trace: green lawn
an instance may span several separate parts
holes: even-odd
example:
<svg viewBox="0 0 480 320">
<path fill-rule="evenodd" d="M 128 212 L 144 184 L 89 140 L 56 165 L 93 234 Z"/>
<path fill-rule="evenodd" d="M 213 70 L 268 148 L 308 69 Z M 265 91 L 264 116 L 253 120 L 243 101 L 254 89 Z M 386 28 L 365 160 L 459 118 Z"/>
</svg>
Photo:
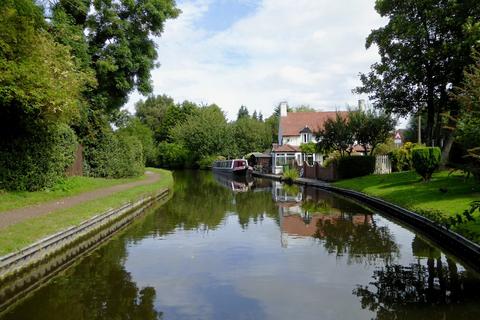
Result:
<svg viewBox="0 0 480 320">
<path fill-rule="evenodd" d="M 0 256 L 17 250 L 51 234 L 55 233 L 68 227 L 76 225 L 89 218 L 97 214 L 107 211 L 108 209 L 117 207 L 129 201 L 133 201 L 142 197 L 153 193 L 164 187 L 172 187 L 173 183 L 172 173 L 166 170 L 149 168 L 148 170 L 157 172 L 161 174 L 161 179 L 157 182 L 148 185 L 140 186 L 114 194 L 106 197 L 81 204 L 65 210 L 58 210 L 40 217 L 29 219 L 23 222 L 8 227 L 0 231 Z"/>
<path fill-rule="evenodd" d="M 120 179 L 90 178 L 91 177 L 71 177 L 65 178 L 62 182 L 58 183 L 50 189 L 36 192 L 28 192 L 24 191 L 20 192 L 4 192 L 0 191 L 0 212 L 14 209 L 33 205 L 58 199 L 69 196 L 73 196 L 81 193 L 125 183 L 137 181 L 145 179 L 146 176 L 140 176 L 140 177 Z"/>
<path fill-rule="evenodd" d="M 373 175 L 335 182 L 333 185 L 338 187 L 355 190 L 374 196 L 378 197 L 406 208 L 422 213 L 422 210 L 440 212 L 445 216 L 452 216 L 462 213 L 465 209 L 469 208 L 469 204 L 474 200 L 480 200 L 480 184 L 472 178 L 465 180 L 464 176 L 459 174 L 448 175 L 448 171 L 439 172 L 434 174 L 432 180 L 426 183 L 421 181 L 420 176 L 413 171 L 408 172 L 394 173 L 386 175 Z M 475 241 L 480 242 L 480 218 L 477 213 L 477 221 L 455 227 L 456 230 Z"/>
</svg>

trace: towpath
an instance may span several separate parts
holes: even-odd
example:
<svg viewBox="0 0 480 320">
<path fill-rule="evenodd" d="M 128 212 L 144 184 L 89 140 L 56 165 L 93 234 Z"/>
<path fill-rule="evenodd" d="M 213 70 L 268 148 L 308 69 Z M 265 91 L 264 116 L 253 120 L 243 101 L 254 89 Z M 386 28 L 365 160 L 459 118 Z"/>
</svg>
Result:
<svg viewBox="0 0 480 320">
<path fill-rule="evenodd" d="M 36 205 L 0 212 L 0 230 L 33 217 L 41 216 L 60 209 L 67 209 L 82 203 L 101 198 L 106 197 L 115 193 L 133 188 L 139 186 L 151 184 L 157 182 L 160 178 L 160 174 L 149 171 L 146 172 L 147 177 L 141 181 L 137 181 L 94 190 L 73 196 L 63 198 L 48 202 L 42 203 Z"/>
</svg>

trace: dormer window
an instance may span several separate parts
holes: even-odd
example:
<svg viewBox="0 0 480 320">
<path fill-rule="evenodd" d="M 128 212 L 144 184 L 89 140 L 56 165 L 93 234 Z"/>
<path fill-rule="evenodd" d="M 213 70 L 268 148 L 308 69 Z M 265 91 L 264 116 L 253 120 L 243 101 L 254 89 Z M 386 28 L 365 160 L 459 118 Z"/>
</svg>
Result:
<svg viewBox="0 0 480 320">
<path fill-rule="evenodd" d="M 311 140 L 311 136 L 312 132 L 308 127 L 309 126 L 305 126 L 300 132 L 302 141 L 302 143 L 307 143 Z"/>
</svg>

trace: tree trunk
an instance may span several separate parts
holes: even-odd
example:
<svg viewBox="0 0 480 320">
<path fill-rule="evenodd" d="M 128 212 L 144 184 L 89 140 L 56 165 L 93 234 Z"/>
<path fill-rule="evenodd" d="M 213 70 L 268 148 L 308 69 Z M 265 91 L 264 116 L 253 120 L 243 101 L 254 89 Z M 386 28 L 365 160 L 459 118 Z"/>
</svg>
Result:
<svg viewBox="0 0 480 320">
<path fill-rule="evenodd" d="M 440 168 L 443 169 L 445 168 L 447 164 L 449 159 L 449 155 L 454 141 L 454 136 L 453 132 L 450 132 L 447 136 L 445 141 L 443 147 L 442 151 L 441 156 Z"/>
</svg>

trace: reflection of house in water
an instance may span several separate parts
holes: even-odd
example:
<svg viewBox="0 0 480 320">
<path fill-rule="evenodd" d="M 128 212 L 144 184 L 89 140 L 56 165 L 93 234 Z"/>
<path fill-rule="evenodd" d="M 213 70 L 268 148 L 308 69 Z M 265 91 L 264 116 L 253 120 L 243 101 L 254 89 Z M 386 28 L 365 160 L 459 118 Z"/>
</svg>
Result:
<svg viewBox="0 0 480 320">
<path fill-rule="evenodd" d="M 253 179 L 252 179 L 248 177 L 236 177 L 232 175 L 225 175 L 213 173 L 213 175 L 216 181 L 221 185 L 234 192 L 246 192 L 252 187 L 253 183 Z"/>
<path fill-rule="evenodd" d="M 297 194 L 292 194 L 282 188 L 282 184 L 276 183 L 273 188 L 272 195 L 278 207 L 278 211 L 281 231 L 281 241 L 282 247 L 288 247 L 288 236 L 299 237 L 323 237 L 323 231 L 318 228 L 319 223 L 326 223 L 335 224 L 339 221 L 343 221 L 347 220 L 351 223 L 355 225 L 363 224 L 372 222 L 372 217 L 370 212 L 367 213 L 365 209 L 353 203 L 337 198 L 329 193 L 315 189 L 308 188 L 304 190 L 299 188 Z"/>
<path fill-rule="evenodd" d="M 302 201 L 302 191 L 303 187 L 300 187 L 294 186 L 291 188 L 295 190 L 295 192 L 292 192 L 292 190 L 289 190 L 283 186 L 280 182 L 274 181 L 273 180 L 272 193 L 273 199 L 275 202 L 288 203 L 298 203 Z"/>
</svg>

